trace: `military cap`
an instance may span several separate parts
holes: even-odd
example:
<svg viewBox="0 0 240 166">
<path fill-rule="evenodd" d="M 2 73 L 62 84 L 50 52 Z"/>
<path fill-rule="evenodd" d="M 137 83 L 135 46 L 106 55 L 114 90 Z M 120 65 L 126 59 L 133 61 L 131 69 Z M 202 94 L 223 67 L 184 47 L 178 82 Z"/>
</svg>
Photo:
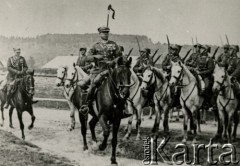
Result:
<svg viewBox="0 0 240 166">
<path fill-rule="evenodd" d="M 208 53 L 212 52 L 211 51 L 211 47 L 207 45 L 203 45 L 200 47 L 206 50 L 207 50 Z"/>
<path fill-rule="evenodd" d="M 199 47 L 200 49 L 202 45 L 198 43 L 193 46 L 195 47 Z"/>
<path fill-rule="evenodd" d="M 81 47 L 79 51 L 85 50 L 86 52 L 87 48 L 85 47 Z"/>
<path fill-rule="evenodd" d="M 239 52 L 239 46 L 237 45 L 232 45 L 231 44 L 230 49 L 233 49 L 237 51 L 235 52 Z"/>
<path fill-rule="evenodd" d="M 145 48 L 144 51 L 145 52 L 149 54 L 151 54 L 151 49 L 147 48 Z"/>
<path fill-rule="evenodd" d="M 99 33 L 104 32 L 109 32 L 111 30 L 107 27 L 104 26 L 100 27 L 99 26 L 98 31 Z"/>
<path fill-rule="evenodd" d="M 13 48 L 13 51 L 16 52 L 21 52 L 21 49 L 19 48 Z"/>
<path fill-rule="evenodd" d="M 231 47 L 227 44 L 226 44 L 222 47 L 225 49 L 229 49 Z"/>
<path fill-rule="evenodd" d="M 171 49 L 180 51 L 182 47 L 182 46 L 175 44 L 170 46 Z"/>
<path fill-rule="evenodd" d="M 124 51 L 124 47 L 123 46 L 119 46 L 121 52 L 122 51 L 123 52 Z"/>
</svg>

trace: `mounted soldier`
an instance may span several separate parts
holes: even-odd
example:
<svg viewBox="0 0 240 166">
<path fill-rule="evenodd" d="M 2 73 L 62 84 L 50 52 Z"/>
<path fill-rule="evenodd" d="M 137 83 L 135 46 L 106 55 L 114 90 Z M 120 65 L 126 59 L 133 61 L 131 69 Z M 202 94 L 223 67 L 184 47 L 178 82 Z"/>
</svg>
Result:
<svg viewBox="0 0 240 166">
<path fill-rule="evenodd" d="M 145 50 L 140 50 L 140 56 L 137 60 L 136 64 L 134 65 L 133 70 L 138 76 L 142 76 L 142 75 L 144 71 L 144 67 L 145 69 L 144 65 L 153 65 L 153 61 L 150 55 L 151 54 L 151 50 L 148 48 L 143 49 Z"/>
<path fill-rule="evenodd" d="M 197 66 L 197 61 L 200 55 L 200 51 L 201 45 L 199 44 L 195 44 L 193 47 L 195 48 L 195 52 L 193 52 L 187 60 L 186 63 L 186 64 L 189 68 L 191 72 L 192 69 L 195 69 Z"/>
<path fill-rule="evenodd" d="M 28 67 L 26 63 L 26 61 L 24 57 L 20 56 L 21 50 L 20 48 L 14 48 L 14 53 L 15 55 L 9 58 L 7 64 L 7 66 L 8 72 L 7 77 L 5 81 L 4 80 L 1 86 L 3 87 L 7 86 L 7 98 L 5 106 L 5 108 L 8 108 L 9 106 L 13 91 L 14 91 L 14 87 L 13 86 L 15 82 L 18 78 L 22 78 L 23 76 L 27 74 Z M 38 101 L 33 101 L 33 99 L 32 98 L 32 103 L 36 103 Z"/>
<path fill-rule="evenodd" d="M 201 46 L 200 52 L 201 52 L 197 62 L 197 67 L 196 71 L 198 75 L 200 75 L 204 82 L 205 86 L 205 88 L 204 89 L 200 89 L 202 90 L 201 94 L 203 95 L 205 92 L 206 96 L 211 90 L 213 83 L 213 79 L 212 75 L 214 70 L 214 62 L 212 58 L 210 57 L 209 57 L 208 53 L 210 53 L 211 49 L 209 46 L 205 45 L 203 46 Z"/>
<path fill-rule="evenodd" d="M 77 65 L 83 69 L 83 71 L 87 73 L 88 75 L 90 72 L 90 70 L 93 66 L 93 64 L 92 64 L 88 62 L 87 63 L 87 58 L 86 54 L 87 48 L 83 47 L 82 48 L 81 47 L 79 51 L 79 55 L 76 65 Z"/>
<path fill-rule="evenodd" d="M 240 97 L 240 84 L 239 86 L 240 80 L 240 60 L 239 57 L 236 61 L 235 59 L 236 66 L 235 64 L 235 69 L 233 66 L 232 71 L 234 72 L 230 73 L 231 79 L 231 83 L 232 81 L 234 91 L 236 96 L 237 96 L 238 100 Z M 239 46 L 237 45 L 232 45 L 231 47 L 230 45 L 230 49 L 229 51 L 231 56 L 236 57 L 237 57 L 237 53 L 239 52 Z"/>
<path fill-rule="evenodd" d="M 172 77 L 170 76 L 171 70 L 171 61 L 175 62 L 182 61 L 180 56 L 179 54 L 181 50 L 182 46 L 178 45 L 174 44 L 176 45 L 171 45 L 169 48 L 169 53 L 168 53 L 163 61 L 162 66 L 163 70 L 166 71 L 169 76 L 168 75 L 168 80 Z M 173 98 L 171 107 L 176 107 L 180 108 L 181 107 L 180 102 L 180 96 L 181 92 L 180 88 L 171 86 L 170 89 L 172 98 L 172 100 Z"/>
<path fill-rule="evenodd" d="M 171 67 L 171 61 L 175 62 L 180 61 L 181 61 L 181 58 L 179 54 L 181 50 L 182 46 L 178 45 L 175 44 L 175 45 L 170 46 L 169 51 L 169 52 L 166 56 L 162 63 L 162 66 L 163 70 L 167 72 L 168 73 L 170 73 Z"/>
<path fill-rule="evenodd" d="M 228 69 L 229 62 L 230 56 L 231 58 L 229 51 L 230 46 L 227 44 L 223 46 L 224 52 L 225 53 L 220 54 L 217 60 L 218 65 L 224 67 L 226 68 L 224 69 Z"/>
<path fill-rule="evenodd" d="M 104 78 L 108 76 L 109 72 L 109 67 L 114 67 L 118 58 L 122 56 L 122 54 L 119 47 L 114 41 L 108 40 L 109 36 L 109 31 L 111 30 L 107 27 L 102 27 L 98 28 L 99 36 L 100 34 L 101 39 L 99 42 L 95 43 L 89 51 L 87 56 L 86 61 L 92 63 L 92 62 L 95 64 L 90 72 L 90 76 L 88 79 L 84 80 L 84 83 L 80 83 L 80 86 L 84 86 L 84 85 L 89 83 L 90 81 L 90 87 L 88 90 L 88 92 L 86 104 L 81 110 L 83 110 L 87 109 L 94 99 L 94 95 L 97 87 L 100 85 Z M 126 109 L 125 110 L 124 115 L 128 116 L 133 115 L 128 113 Z"/>
</svg>

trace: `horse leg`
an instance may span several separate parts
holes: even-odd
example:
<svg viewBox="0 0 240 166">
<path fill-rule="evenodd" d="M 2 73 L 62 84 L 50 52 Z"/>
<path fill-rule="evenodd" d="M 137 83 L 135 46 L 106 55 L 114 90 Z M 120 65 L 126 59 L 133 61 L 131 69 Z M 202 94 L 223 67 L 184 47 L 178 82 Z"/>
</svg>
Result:
<svg viewBox="0 0 240 166">
<path fill-rule="evenodd" d="M 239 116 L 238 111 L 237 109 L 234 113 L 233 120 L 234 124 L 233 135 L 232 135 L 233 137 L 233 141 L 236 141 L 237 131 L 237 129 L 239 121 Z"/>
<path fill-rule="evenodd" d="M 156 140 L 158 136 L 159 127 L 161 118 L 160 119 L 161 115 L 161 110 L 160 110 L 158 102 L 156 102 L 155 105 L 155 111 L 156 109 L 155 116 L 155 120 L 154 125 L 152 131 L 154 135 L 154 140 Z"/>
<path fill-rule="evenodd" d="M 164 113 L 164 118 L 163 123 L 164 131 L 165 135 L 169 135 L 169 123 L 168 125 L 169 117 L 169 109 L 168 105 L 165 105 L 163 109 Z"/>
<path fill-rule="evenodd" d="M 132 126 L 133 114 L 130 118 L 129 116 L 127 127 L 127 132 L 123 139 L 125 140 L 129 139 L 131 134 Z"/>
<path fill-rule="evenodd" d="M 182 142 L 185 143 L 187 142 L 188 137 L 187 133 L 188 123 L 188 116 L 186 111 L 183 107 L 183 117 L 184 115 L 183 124 L 183 129 L 184 133 Z"/>
<path fill-rule="evenodd" d="M 28 110 L 29 114 L 31 115 L 31 119 L 32 121 L 28 128 L 30 131 L 34 126 L 34 122 L 36 118 L 35 117 L 33 111 L 32 105 L 31 105 Z"/>
<path fill-rule="evenodd" d="M 180 113 L 180 109 L 178 108 L 176 108 L 178 114 L 176 118 L 177 123 L 179 120 Z"/>
<path fill-rule="evenodd" d="M 194 133 L 193 142 L 194 143 L 198 142 L 197 141 L 197 108 L 194 107 L 193 110 L 194 108 L 192 116 L 192 120 L 193 124 L 192 122 L 191 127 Z"/>
<path fill-rule="evenodd" d="M 18 120 L 19 118 L 20 127 L 22 134 L 22 139 L 25 140 L 24 130 L 24 126 L 22 118 L 22 111 L 18 110 L 17 109 Z"/>
<path fill-rule="evenodd" d="M 152 119 L 153 111 L 153 107 L 150 107 L 149 112 L 149 114 L 148 119 Z"/>
<path fill-rule="evenodd" d="M 100 123 L 102 127 L 103 131 L 103 136 L 104 138 L 102 142 L 99 146 L 99 150 L 101 151 L 105 150 L 107 146 L 107 142 L 110 132 L 109 125 L 107 123 L 106 117 L 103 115 L 102 115 L 99 120 Z"/>
<path fill-rule="evenodd" d="M 88 114 L 84 115 L 83 114 L 79 112 L 79 118 L 81 125 L 81 131 L 83 139 L 84 146 L 83 149 L 84 151 L 88 149 L 86 137 L 87 130 L 87 126 Z"/>
<path fill-rule="evenodd" d="M 132 127 L 133 115 L 129 117 L 128 120 L 128 124 L 126 126 L 125 131 L 127 132 L 124 137 L 123 139 L 125 140 L 129 139 L 129 138 L 131 134 Z M 128 112 L 134 112 L 133 108 L 132 103 L 128 102 L 128 108 L 126 108 L 130 111 Z M 137 115 L 137 112 L 136 113 Z"/>
<path fill-rule="evenodd" d="M 14 108 L 14 107 L 11 106 L 9 110 L 9 126 L 10 128 L 14 128 L 12 122 L 12 116 Z"/>
<path fill-rule="evenodd" d="M 197 124 L 197 128 L 199 133 L 201 133 L 201 119 L 200 114 L 200 110 L 199 108 L 196 112 Z"/>
<path fill-rule="evenodd" d="M 70 108 L 70 113 L 71 123 L 68 128 L 69 132 L 70 131 L 74 130 L 75 126 L 75 111 L 76 109 L 74 105 L 71 101 L 68 100 L 68 104 Z"/>
<path fill-rule="evenodd" d="M 116 156 L 117 139 L 117 136 L 120 124 L 120 118 L 119 120 L 115 120 L 117 121 L 113 123 L 113 132 L 112 136 L 113 134 L 112 139 L 112 149 L 111 164 L 113 165 L 117 165 Z"/>
<path fill-rule="evenodd" d="M 2 102 L 1 104 L 1 108 L 2 122 L 0 124 L 1 127 L 3 127 L 5 118 L 4 117 L 4 108 Z"/>
<path fill-rule="evenodd" d="M 92 137 L 92 141 L 97 142 L 97 140 L 95 132 L 95 128 L 98 121 L 98 120 L 97 116 L 93 115 L 95 116 L 92 116 L 92 118 L 89 122 L 89 125 Z"/>
<path fill-rule="evenodd" d="M 201 122 L 202 124 L 206 124 L 206 115 L 207 109 L 205 108 L 202 109 L 202 113 L 201 120 L 202 118 Z"/>
<path fill-rule="evenodd" d="M 219 113 L 219 115 L 220 117 L 223 130 L 223 141 L 226 141 L 227 139 L 227 125 L 228 121 L 227 123 L 228 119 L 226 116 L 226 112 L 225 114 L 224 110 L 220 110 Z"/>
<path fill-rule="evenodd" d="M 137 121 L 136 125 L 137 133 L 136 140 L 141 140 L 141 134 L 140 136 L 141 130 L 140 128 L 141 124 L 142 110 L 140 103 L 137 108 L 138 112 L 137 110 L 138 114 L 137 112 Z"/>
<path fill-rule="evenodd" d="M 232 124 L 233 116 L 229 114 L 228 118 L 228 122 L 227 127 L 228 133 L 227 137 L 228 139 L 228 143 L 232 143 Z"/>
</svg>

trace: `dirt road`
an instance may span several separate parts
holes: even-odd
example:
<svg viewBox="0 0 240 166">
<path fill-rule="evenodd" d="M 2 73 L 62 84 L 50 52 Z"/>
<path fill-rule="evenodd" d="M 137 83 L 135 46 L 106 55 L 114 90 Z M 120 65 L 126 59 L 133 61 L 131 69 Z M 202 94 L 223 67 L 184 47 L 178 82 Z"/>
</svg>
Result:
<svg viewBox="0 0 240 166">
<path fill-rule="evenodd" d="M 89 151 L 84 152 L 82 145 L 82 138 L 80 130 L 80 126 L 78 116 L 76 113 L 76 120 L 77 122 L 76 129 L 72 131 L 66 131 L 70 121 L 69 115 L 69 111 L 63 110 L 59 110 L 40 108 L 35 108 L 34 111 L 36 118 L 35 125 L 33 129 L 29 131 L 27 127 L 30 123 L 30 116 L 25 112 L 23 117 L 25 126 L 25 132 L 26 140 L 42 148 L 43 151 L 56 155 L 68 158 L 71 161 L 76 165 L 87 166 L 95 166 L 96 164 L 100 166 L 105 166 L 110 165 L 111 142 L 111 135 L 110 138 L 108 148 L 103 152 L 98 152 L 94 151 L 91 147 L 91 142 L 90 131 L 88 130 L 87 139 L 89 143 Z M 142 163 L 143 147 L 142 149 L 143 141 L 135 141 L 136 131 L 135 133 L 133 129 L 133 133 L 129 141 L 122 141 L 120 140 L 124 135 L 124 131 L 122 126 L 121 128 L 119 134 L 119 147 L 117 151 L 117 159 L 119 166 L 138 166 L 143 165 Z M 168 148 L 171 152 L 177 142 L 178 144 L 181 140 L 182 122 L 174 123 L 170 123 L 170 127 L 173 137 L 171 146 Z M 14 110 L 13 121 L 14 129 L 11 129 L 7 126 L 9 125 L 8 118 L 8 113 L 9 112 L 5 111 L 5 123 L 3 129 L 11 132 L 18 137 L 21 138 L 21 133 L 19 128 L 19 124 L 16 116 L 16 112 Z M 203 132 L 200 137 L 204 143 L 208 143 L 210 137 L 212 137 L 216 131 L 216 127 L 211 122 L 210 124 L 201 126 Z M 144 120 L 142 123 L 143 128 L 142 133 L 143 136 L 151 133 L 149 129 L 153 124 L 153 120 Z M 101 128 L 97 125 L 97 132 L 99 138 L 100 136 Z M 238 141 L 237 148 L 240 157 L 240 141 Z M 122 125 L 126 124 L 128 122 L 126 120 L 122 120 Z M 206 159 L 203 155 L 202 160 Z M 159 129 L 162 130 L 162 125 Z M 162 163 L 159 165 L 166 165 Z M 239 134 L 239 128 L 238 131 Z"/>
</svg>

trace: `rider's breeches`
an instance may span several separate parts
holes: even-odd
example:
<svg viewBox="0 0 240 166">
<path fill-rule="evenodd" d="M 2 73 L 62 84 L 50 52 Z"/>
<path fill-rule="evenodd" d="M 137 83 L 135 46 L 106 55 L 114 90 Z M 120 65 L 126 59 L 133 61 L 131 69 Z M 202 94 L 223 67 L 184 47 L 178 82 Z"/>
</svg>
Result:
<svg viewBox="0 0 240 166">
<path fill-rule="evenodd" d="M 88 93 L 87 100 L 89 100 L 93 99 L 94 95 L 93 97 L 96 87 L 100 86 L 100 84 L 104 78 L 105 77 L 108 75 L 109 71 L 108 70 L 104 70 L 106 71 L 103 71 L 97 74 L 96 73 L 92 73 L 90 76 L 91 83 L 89 88 Z"/>
</svg>

